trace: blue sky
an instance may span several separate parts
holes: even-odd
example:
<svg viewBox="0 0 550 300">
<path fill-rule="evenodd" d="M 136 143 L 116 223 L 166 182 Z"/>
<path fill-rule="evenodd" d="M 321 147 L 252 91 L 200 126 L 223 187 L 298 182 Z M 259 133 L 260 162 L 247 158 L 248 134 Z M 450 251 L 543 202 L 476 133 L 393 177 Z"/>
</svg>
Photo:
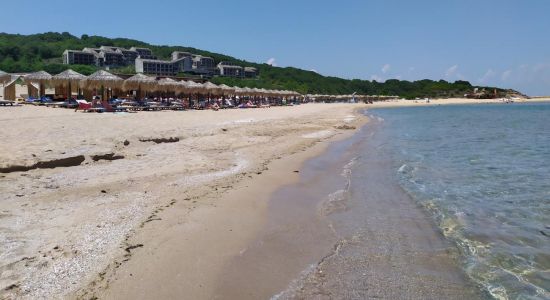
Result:
<svg viewBox="0 0 550 300">
<path fill-rule="evenodd" d="M 475 84 L 514 88 L 532 95 L 550 95 L 550 1 L 546 0 L 344 0 L 337 1 L 309 0 L 272 0 L 164 1 L 115 1 L 20 0 L 3 2 L 0 31 L 26 34 L 50 31 L 67 31 L 78 36 L 84 34 L 133 38 L 156 44 L 183 45 L 226 54 L 256 62 L 269 62 L 281 66 L 293 66 L 338 77 L 383 80 L 393 78 L 412 80 L 425 79 L 467 80 Z"/>
</svg>

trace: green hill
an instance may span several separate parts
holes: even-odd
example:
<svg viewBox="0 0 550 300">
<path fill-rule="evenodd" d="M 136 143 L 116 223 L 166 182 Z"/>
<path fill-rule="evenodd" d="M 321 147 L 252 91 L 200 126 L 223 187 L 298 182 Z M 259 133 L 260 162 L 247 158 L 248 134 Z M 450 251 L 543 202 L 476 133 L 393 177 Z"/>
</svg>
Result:
<svg viewBox="0 0 550 300">
<path fill-rule="evenodd" d="M 443 97 L 462 96 L 466 93 L 472 91 L 474 87 L 468 81 L 458 81 L 451 83 L 443 80 L 435 81 L 426 79 L 412 82 L 399 80 L 388 80 L 383 83 L 372 81 L 355 79 L 351 80 L 321 75 L 314 72 L 291 67 L 284 68 L 249 62 L 225 55 L 188 47 L 151 45 L 141 41 L 123 38 L 111 38 L 84 35 L 77 37 L 65 32 L 61 33 L 50 32 L 39 34 L 25 35 L 0 33 L 0 70 L 8 72 L 28 72 L 42 70 L 55 74 L 70 68 L 87 75 L 97 70 L 95 66 L 73 65 L 62 65 L 61 53 L 66 49 L 75 49 L 79 50 L 85 47 L 114 46 L 129 48 L 133 46 L 150 48 L 159 59 L 169 59 L 172 51 L 185 51 L 214 58 L 216 63 L 223 60 L 237 63 L 243 66 L 250 66 L 258 68 L 260 73 L 259 78 L 253 79 L 226 78 L 218 77 L 211 79 L 215 83 L 224 83 L 230 85 L 275 89 L 285 89 L 297 91 L 302 93 L 339 94 L 349 94 L 356 92 L 360 94 L 381 95 L 396 95 L 407 98 L 424 97 Z M 133 67 L 126 67 L 117 71 L 123 73 L 134 73 Z M 498 89 L 499 94 L 505 94 L 506 90 Z M 494 87 L 485 87 L 492 91 Z"/>
</svg>

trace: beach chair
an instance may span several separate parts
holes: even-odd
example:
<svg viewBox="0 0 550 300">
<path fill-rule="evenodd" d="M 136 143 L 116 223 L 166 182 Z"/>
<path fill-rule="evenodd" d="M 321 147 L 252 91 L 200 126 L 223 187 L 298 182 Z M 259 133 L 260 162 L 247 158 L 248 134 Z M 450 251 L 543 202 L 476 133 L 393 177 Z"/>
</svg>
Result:
<svg viewBox="0 0 550 300">
<path fill-rule="evenodd" d="M 0 100 L 0 105 L 2 106 L 6 106 L 8 105 L 13 106 L 15 103 L 15 101 L 7 100 Z"/>
<path fill-rule="evenodd" d="M 89 112 L 92 108 L 92 104 L 88 102 L 85 100 L 76 100 L 78 104 L 78 106 L 75 110 L 75 113 L 78 110 L 82 110 L 84 112 Z"/>
</svg>

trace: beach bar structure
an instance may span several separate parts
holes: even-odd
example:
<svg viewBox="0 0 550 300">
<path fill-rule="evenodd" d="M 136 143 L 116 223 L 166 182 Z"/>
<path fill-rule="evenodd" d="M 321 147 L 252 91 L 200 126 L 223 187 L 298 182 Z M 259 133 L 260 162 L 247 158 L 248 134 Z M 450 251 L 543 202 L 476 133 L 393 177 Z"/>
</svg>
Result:
<svg viewBox="0 0 550 300">
<path fill-rule="evenodd" d="M 12 100 L 12 101 L 16 100 L 16 84 L 17 82 L 20 78 L 20 76 L 13 76 L 9 76 L 10 79 L 6 81 L 3 81 L 3 100 Z"/>
<path fill-rule="evenodd" d="M 38 71 L 25 76 L 24 79 L 27 84 L 28 90 L 28 95 L 37 98 L 39 98 L 45 95 L 45 89 L 47 85 L 51 82 L 52 75 L 44 71 Z"/>
</svg>

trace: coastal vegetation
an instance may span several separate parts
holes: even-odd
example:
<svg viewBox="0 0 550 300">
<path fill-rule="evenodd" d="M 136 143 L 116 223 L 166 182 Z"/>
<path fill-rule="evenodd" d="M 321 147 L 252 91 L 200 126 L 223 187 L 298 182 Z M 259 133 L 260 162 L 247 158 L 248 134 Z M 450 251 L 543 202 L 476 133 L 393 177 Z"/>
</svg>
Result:
<svg viewBox="0 0 550 300">
<path fill-rule="evenodd" d="M 87 65 L 63 65 L 61 55 L 65 49 L 81 49 L 85 47 L 98 47 L 102 45 L 129 48 L 133 46 L 150 48 L 159 59 L 169 59 L 172 51 L 184 51 L 211 57 L 217 62 L 224 61 L 234 62 L 242 66 L 256 67 L 259 71 L 260 77 L 252 79 L 246 79 L 226 77 L 215 77 L 211 81 L 218 84 L 224 83 L 231 86 L 252 87 L 274 89 L 293 90 L 301 93 L 322 94 L 349 94 L 353 93 L 375 95 L 395 95 L 407 98 L 440 97 L 461 97 L 467 93 L 471 93 L 475 87 L 466 81 L 448 82 L 444 80 L 435 81 L 427 79 L 415 81 L 410 81 L 393 79 L 383 82 L 355 79 L 351 80 L 322 75 L 312 71 L 308 71 L 292 67 L 279 67 L 245 61 L 229 56 L 193 48 L 180 46 L 153 45 L 137 40 L 122 38 L 109 38 L 97 36 L 84 35 L 77 37 L 67 32 L 60 33 L 50 32 L 38 34 L 26 35 L 0 33 L 0 70 L 13 73 L 18 72 L 29 72 L 43 70 L 55 74 L 70 68 L 82 74 L 88 75 L 96 71 L 98 67 Z M 136 73 L 132 66 L 119 69 L 111 69 L 111 72 L 129 74 Z M 499 96 L 505 94 L 507 90 L 491 87 L 477 87 L 492 91 L 497 90 Z"/>
</svg>

